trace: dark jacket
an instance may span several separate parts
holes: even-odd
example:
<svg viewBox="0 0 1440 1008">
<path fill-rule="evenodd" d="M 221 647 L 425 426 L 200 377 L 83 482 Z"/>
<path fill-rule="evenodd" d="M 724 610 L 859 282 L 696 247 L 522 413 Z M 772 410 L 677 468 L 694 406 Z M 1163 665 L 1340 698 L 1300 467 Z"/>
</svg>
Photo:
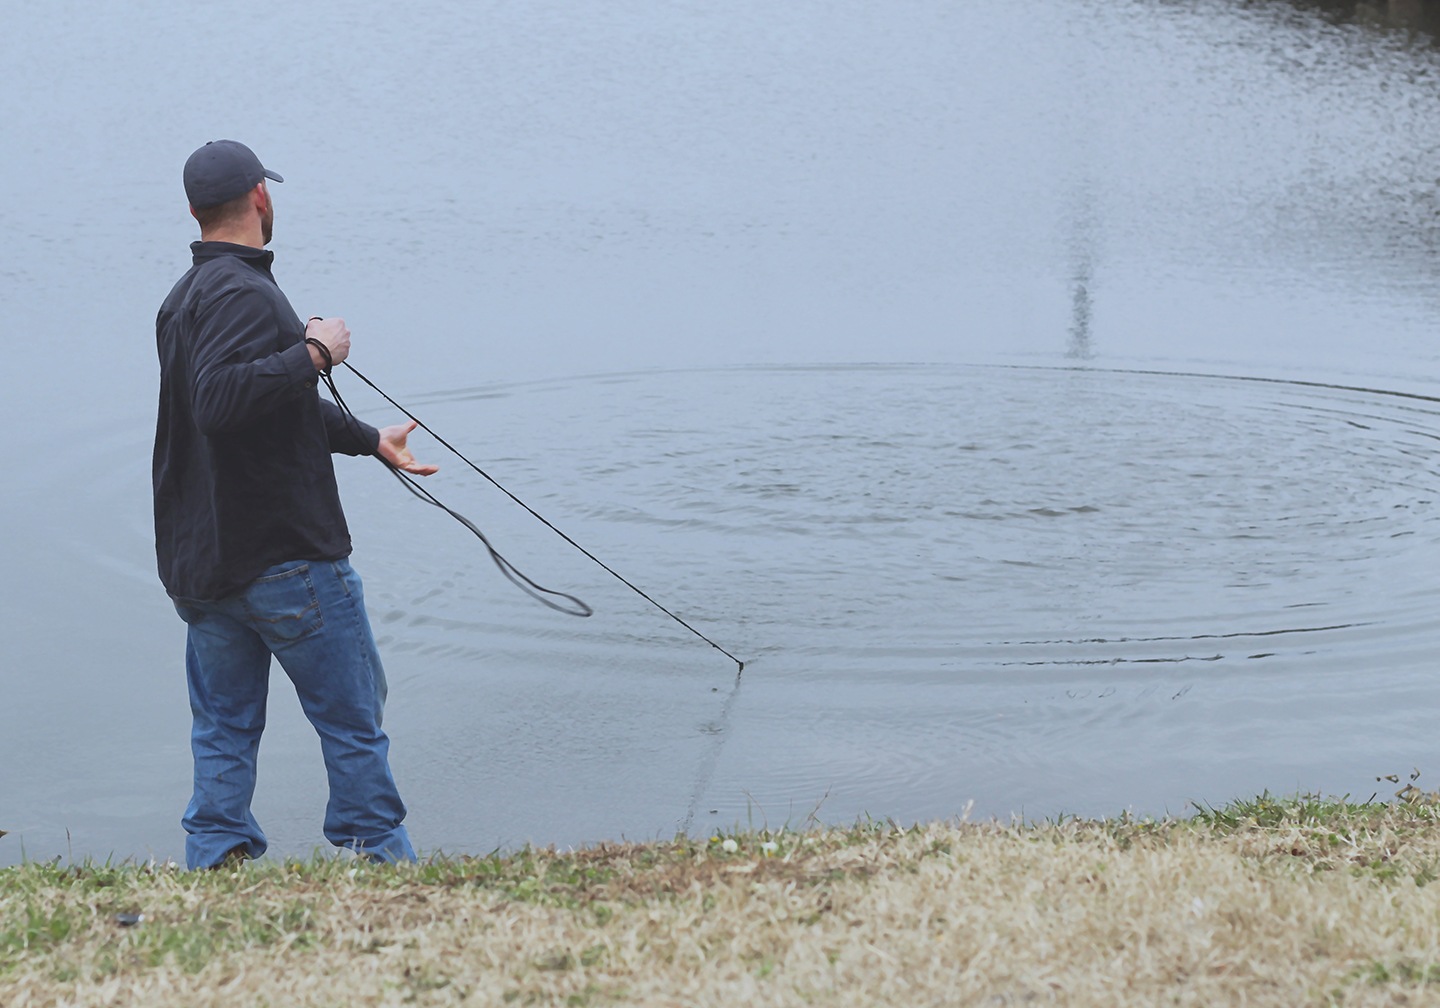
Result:
<svg viewBox="0 0 1440 1008">
<path fill-rule="evenodd" d="M 348 556 L 352 547 L 334 476 L 331 453 L 374 454 L 379 439 L 375 427 L 347 419 L 334 404 L 318 395 L 318 376 L 303 338 L 305 328 L 271 275 L 272 252 L 223 242 L 193 242 L 194 265 L 173 288 L 156 317 L 161 380 L 153 469 L 157 556 L 160 579 L 172 597 L 209 602 L 233 596 L 267 567 L 293 560 L 333 560 Z"/>
</svg>

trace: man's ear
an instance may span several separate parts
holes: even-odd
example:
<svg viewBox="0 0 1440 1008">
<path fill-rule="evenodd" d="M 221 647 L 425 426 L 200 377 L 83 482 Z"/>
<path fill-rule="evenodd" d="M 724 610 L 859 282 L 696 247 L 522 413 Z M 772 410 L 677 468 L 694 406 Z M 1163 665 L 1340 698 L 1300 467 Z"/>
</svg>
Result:
<svg viewBox="0 0 1440 1008">
<path fill-rule="evenodd" d="M 194 207 L 187 204 L 188 212 L 189 210 L 190 215 L 198 221 L 198 216 L 196 215 Z"/>
<path fill-rule="evenodd" d="M 268 189 L 262 180 L 252 191 L 252 204 L 257 211 L 263 215 L 269 203 Z"/>
</svg>

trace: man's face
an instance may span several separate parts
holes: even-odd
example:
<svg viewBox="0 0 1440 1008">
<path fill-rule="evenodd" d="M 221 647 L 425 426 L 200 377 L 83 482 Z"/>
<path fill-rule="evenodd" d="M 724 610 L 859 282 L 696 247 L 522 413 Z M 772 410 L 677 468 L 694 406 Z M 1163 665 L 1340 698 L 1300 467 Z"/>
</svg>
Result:
<svg viewBox="0 0 1440 1008">
<path fill-rule="evenodd" d="M 261 219 L 262 237 L 263 243 L 268 245 L 272 238 L 273 224 L 273 202 L 266 186 L 262 185 L 262 190 L 265 196 L 266 204 Z"/>
</svg>

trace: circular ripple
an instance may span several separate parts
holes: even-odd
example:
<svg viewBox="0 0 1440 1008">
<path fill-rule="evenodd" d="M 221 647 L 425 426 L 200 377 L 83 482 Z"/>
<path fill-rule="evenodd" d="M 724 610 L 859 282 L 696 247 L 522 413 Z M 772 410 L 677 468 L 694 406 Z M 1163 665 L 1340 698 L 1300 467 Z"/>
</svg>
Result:
<svg viewBox="0 0 1440 1008">
<path fill-rule="evenodd" d="M 746 369 L 616 377 L 433 396 L 424 408 L 507 479 L 634 576 L 749 653 L 779 658 L 796 674 L 848 671 L 984 676 L 1050 664 L 1254 661 L 1330 634 L 1335 644 L 1432 630 L 1425 599 L 1437 582 L 1415 558 L 1436 545 L 1440 422 L 1426 404 L 1364 393 L 1197 378 L 1055 370 L 879 367 Z M 530 556 L 554 557 L 542 537 L 517 529 Z M 628 645 L 668 631 L 661 620 L 652 631 L 629 627 Z"/>
</svg>

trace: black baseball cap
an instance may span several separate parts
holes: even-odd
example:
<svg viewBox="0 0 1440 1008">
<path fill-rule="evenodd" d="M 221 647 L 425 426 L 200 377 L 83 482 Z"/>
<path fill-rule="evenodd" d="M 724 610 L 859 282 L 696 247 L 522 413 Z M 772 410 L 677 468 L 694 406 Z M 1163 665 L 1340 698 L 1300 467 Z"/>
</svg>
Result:
<svg viewBox="0 0 1440 1008">
<path fill-rule="evenodd" d="M 192 208 L 202 210 L 221 205 L 242 195 L 252 189 L 265 178 L 280 182 L 284 181 L 280 175 L 264 168 L 256 155 L 244 144 L 231 140 L 210 141 L 192 153 L 185 164 L 183 176 L 186 195 Z"/>
</svg>

